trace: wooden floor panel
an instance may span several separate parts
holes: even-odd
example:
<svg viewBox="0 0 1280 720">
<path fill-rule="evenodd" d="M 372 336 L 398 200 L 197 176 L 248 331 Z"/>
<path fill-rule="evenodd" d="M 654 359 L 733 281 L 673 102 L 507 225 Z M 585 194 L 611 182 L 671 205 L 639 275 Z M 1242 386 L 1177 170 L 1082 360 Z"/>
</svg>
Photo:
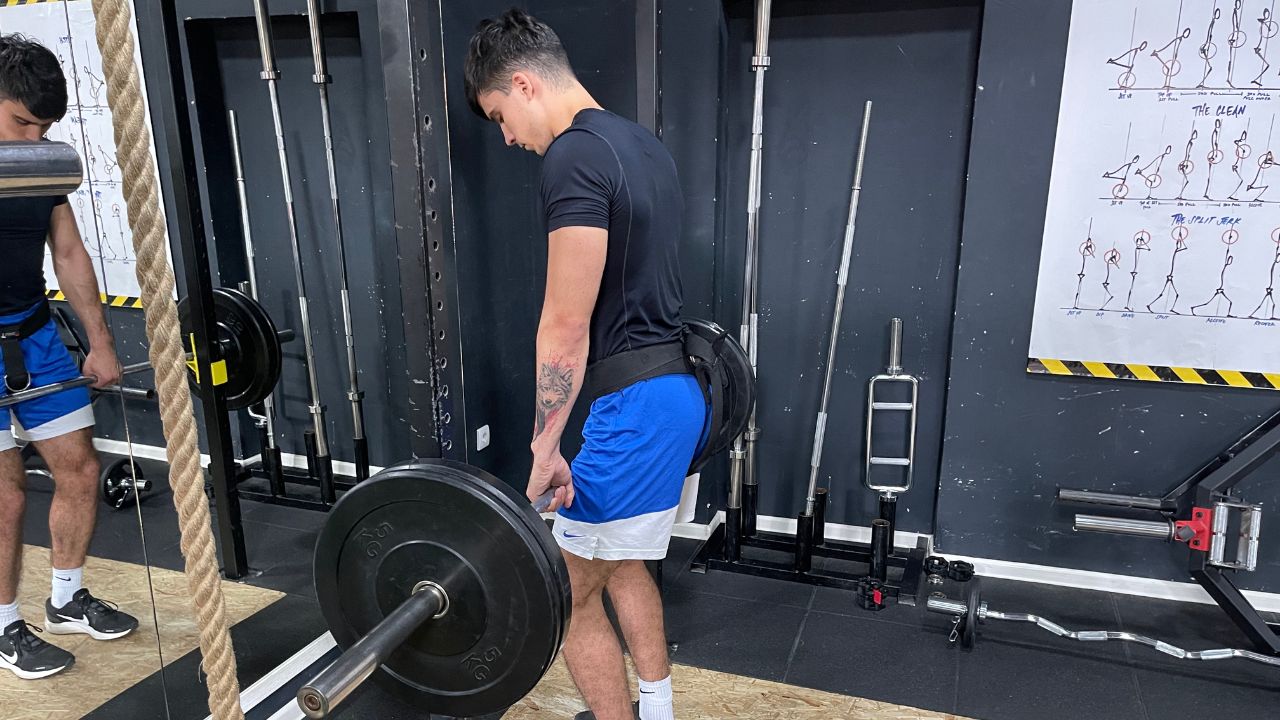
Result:
<svg viewBox="0 0 1280 720">
<path fill-rule="evenodd" d="M 118 604 L 121 609 L 139 618 L 140 628 L 128 636 L 112 641 L 96 641 L 86 635 L 52 636 L 46 633 L 39 636 L 73 653 L 77 659 L 73 668 L 44 680 L 24 681 L 7 671 L 0 671 L 0 716 L 8 720 L 68 720 L 79 718 L 158 670 L 160 665 L 145 566 L 90 557 L 85 564 L 84 581 L 94 595 Z M 169 664 L 199 646 L 198 631 L 192 612 L 185 574 L 153 567 L 152 573 L 164 660 Z M 50 592 L 49 549 L 24 545 L 23 574 L 19 592 L 22 617 L 30 623 L 43 629 L 44 603 Z M 244 620 L 279 599 L 283 593 L 231 582 L 223 582 L 228 625 Z"/>
</svg>

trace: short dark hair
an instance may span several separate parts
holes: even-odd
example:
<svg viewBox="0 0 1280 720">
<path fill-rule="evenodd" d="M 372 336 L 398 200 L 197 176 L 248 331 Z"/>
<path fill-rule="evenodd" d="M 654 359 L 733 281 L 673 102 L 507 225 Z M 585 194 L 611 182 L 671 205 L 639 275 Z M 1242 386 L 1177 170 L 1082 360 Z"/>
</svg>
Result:
<svg viewBox="0 0 1280 720">
<path fill-rule="evenodd" d="M 30 113 L 42 120 L 59 120 L 66 114 L 68 99 L 66 79 L 58 59 L 49 49 L 39 43 L 20 34 L 0 35 L 0 100 L 12 100 L 22 103 Z"/>
<path fill-rule="evenodd" d="M 568 56 L 557 35 L 549 26 L 520 9 L 512 8 L 495 19 L 486 19 L 480 22 L 470 41 L 464 71 L 465 90 L 468 104 L 476 114 L 486 118 L 478 99 L 481 94 L 496 90 L 506 91 L 505 82 L 513 72 L 521 68 L 532 69 L 544 78 L 554 82 L 574 77 Z"/>
</svg>

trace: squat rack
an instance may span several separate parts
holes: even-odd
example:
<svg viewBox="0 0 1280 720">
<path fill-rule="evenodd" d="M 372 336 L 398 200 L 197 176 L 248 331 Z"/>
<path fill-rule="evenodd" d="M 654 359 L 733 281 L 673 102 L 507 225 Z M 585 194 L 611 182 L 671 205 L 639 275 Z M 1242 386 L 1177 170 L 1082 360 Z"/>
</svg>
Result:
<svg viewBox="0 0 1280 720">
<path fill-rule="evenodd" d="M 443 50 L 439 7 L 400 0 L 380 0 L 359 8 L 360 14 L 376 13 L 377 42 L 385 87 L 406 88 L 385 97 L 390 156 L 417 160 L 392 164 L 389 171 L 404 322 L 405 345 L 427 351 L 407 353 L 409 411 L 405 419 L 411 453 L 417 457 L 445 457 L 464 461 L 468 451 L 455 266 L 444 80 L 440 72 Z M 188 30 L 173 2 L 143 0 L 137 4 L 140 49 L 144 58 L 163 185 L 169 190 L 170 230 L 177 235 L 174 251 L 191 301 L 201 373 L 218 358 L 210 355 L 213 279 L 199 182 L 189 86 L 183 62 Z M 240 504 L 241 498 L 327 511 L 328 505 L 254 490 L 238 484 L 248 477 L 270 477 L 270 469 L 234 458 L 234 434 L 224 401 L 202 385 L 199 393 L 208 440 L 210 485 L 217 512 L 218 536 L 224 551 L 224 571 L 230 579 L 248 574 Z M 300 3 L 289 3 L 284 14 L 304 14 Z M 307 481 L 300 473 L 284 471 L 289 480 Z M 336 482 L 338 491 L 350 488 L 351 482 Z M 212 8 L 208 17 L 227 15 Z M 238 13 L 252 20 L 250 8 Z"/>
</svg>

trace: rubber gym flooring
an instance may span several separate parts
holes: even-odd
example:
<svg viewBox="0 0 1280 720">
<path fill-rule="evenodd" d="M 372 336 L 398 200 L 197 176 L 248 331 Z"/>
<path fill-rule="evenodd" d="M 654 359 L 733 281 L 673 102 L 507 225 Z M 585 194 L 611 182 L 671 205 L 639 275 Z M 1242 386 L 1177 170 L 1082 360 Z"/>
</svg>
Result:
<svg viewBox="0 0 1280 720">
<path fill-rule="evenodd" d="M 663 567 L 668 636 L 675 645 L 677 708 L 680 718 L 850 718 L 882 720 L 959 717 L 985 720 L 1107 718 L 1158 720 L 1171 716 L 1273 717 L 1280 702 L 1280 670 L 1241 660 L 1184 662 L 1126 642 L 1084 643 L 1061 639 L 1030 625 L 993 621 L 982 626 L 976 650 L 966 653 L 947 643 L 950 620 L 913 607 L 895 606 L 875 614 L 858 609 L 849 593 L 725 573 L 691 574 L 687 566 L 697 543 L 677 538 Z M 247 687 L 325 631 L 311 585 L 311 553 L 323 514 L 248 502 L 241 505 L 250 565 L 258 573 L 242 584 L 228 583 L 228 597 L 240 596 L 244 608 L 230 611 L 241 686 Z M 208 713 L 193 634 L 184 650 L 176 626 L 191 627 L 183 583 L 170 574 L 157 571 L 166 671 L 157 671 L 154 634 L 139 633 L 135 649 L 110 656 L 111 643 L 98 643 L 93 658 L 82 657 L 75 670 L 87 687 L 102 685 L 106 691 L 76 689 L 94 709 L 83 716 L 95 720 L 203 719 Z M 1039 614 L 1071 629 L 1119 629 L 1150 635 L 1188 649 L 1247 646 L 1245 639 L 1217 607 L 984 578 L 983 593 L 993 609 Z M 142 462 L 158 488 L 142 504 L 147 549 L 153 568 L 182 570 L 176 519 L 162 464 Z M 103 506 L 91 552 L 100 568 L 117 567 L 103 561 L 142 563 L 135 510 L 115 511 Z M 558 665 L 531 696 L 505 715 L 511 720 L 567 718 L 583 706 Z M 355 693 L 338 717 L 395 720 L 425 716 L 371 688 Z M 31 477 L 24 540 L 29 546 L 47 546 L 48 480 Z M 0 684 L 0 718 L 71 718 L 79 715 L 32 713 L 57 687 L 43 683 L 18 716 L 8 683 Z M 47 564 L 33 547 L 22 595 L 47 592 Z M 143 592 L 120 596 L 148 627 L 150 607 Z M 964 589 L 949 582 L 940 589 L 955 597 Z"/>
</svg>

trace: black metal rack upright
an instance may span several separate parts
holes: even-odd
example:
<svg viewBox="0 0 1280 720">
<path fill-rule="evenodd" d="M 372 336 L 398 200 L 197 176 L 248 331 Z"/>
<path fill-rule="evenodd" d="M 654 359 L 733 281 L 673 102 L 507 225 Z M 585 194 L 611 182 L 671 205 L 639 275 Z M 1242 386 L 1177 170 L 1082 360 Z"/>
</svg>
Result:
<svg viewBox="0 0 1280 720">
<path fill-rule="evenodd" d="M 197 367 L 200 377 L 212 377 L 210 364 L 222 358 L 215 337 L 213 288 L 201 201 L 195 180 L 198 176 L 192 139 L 187 90 L 184 77 L 179 23 L 173 2 L 147 0 L 135 4 L 136 11 L 160 31 L 161 45 L 153 55 L 145 43 L 140 49 L 145 61 L 161 70 L 168 83 L 148 83 L 149 103 L 155 122 L 159 163 L 173 193 L 167 214 L 179 241 L 186 294 L 191 306 Z M 210 457 L 208 471 L 211 477 L 224 574 L 229 579 L 242 578 L 249 572 L 239 501 L 234 479 L 236 468 L 226 400 L 209 384 L 200 385 L 200 398 Z"/>
</svg>

